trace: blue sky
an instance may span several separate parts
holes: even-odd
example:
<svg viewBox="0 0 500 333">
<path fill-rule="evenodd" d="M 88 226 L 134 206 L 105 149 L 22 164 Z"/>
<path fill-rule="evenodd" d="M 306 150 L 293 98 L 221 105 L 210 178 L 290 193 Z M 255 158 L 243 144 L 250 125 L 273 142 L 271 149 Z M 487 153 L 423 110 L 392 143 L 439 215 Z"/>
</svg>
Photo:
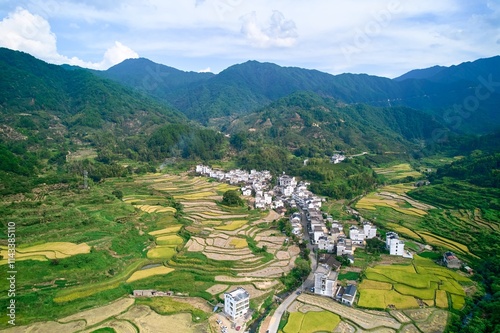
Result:
<svg viewBox="0 0 500 333">
<path fill-rule="evenodd" d="M 92 0 L 75 1 L 37 0 L 0 0 L 0 46 L 24 51 L 48 62 L 59 64 L 65 63 L 103 70 L 128 58 L 142 57 L 183 70 L 219 72 L 232 65 L 250 60 L 273 62 L 283 66 L 297 66 L 337 74 L 347 72 L 396 77 L 412 69 L 441 65 L 446 66 L 500 54 L 500 0 L 494 0 L 343 0 L 147 0 L 143 1 L 123 0 L 112 1 Z"/>
</svg>

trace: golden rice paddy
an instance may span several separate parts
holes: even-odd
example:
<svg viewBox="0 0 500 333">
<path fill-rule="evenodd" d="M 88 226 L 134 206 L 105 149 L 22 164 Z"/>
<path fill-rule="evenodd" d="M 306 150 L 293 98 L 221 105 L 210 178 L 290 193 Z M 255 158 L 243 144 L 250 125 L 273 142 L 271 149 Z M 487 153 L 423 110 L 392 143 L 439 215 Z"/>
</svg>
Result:
<svg viewBox="0 0 500 333">
<path fill-rule="evenodd" d="M 234 221 L 233 221 L 228 224 L 227 224 L 220 226 L 215 227 L 215 229 L 219 230 L 232 231 L 237 230 L 249 222 L 246 220 L 236 220 Z"/>
<path fill-rule="evenodd" d="M 160 275 L 165 275 L 175 270 L 172 268 L 167 267 L 163 266 L 157 266 L 159 267 L 155 267 L 134 272 L 126 281 L 128 283 L 153 276 Z"/>
</svg>

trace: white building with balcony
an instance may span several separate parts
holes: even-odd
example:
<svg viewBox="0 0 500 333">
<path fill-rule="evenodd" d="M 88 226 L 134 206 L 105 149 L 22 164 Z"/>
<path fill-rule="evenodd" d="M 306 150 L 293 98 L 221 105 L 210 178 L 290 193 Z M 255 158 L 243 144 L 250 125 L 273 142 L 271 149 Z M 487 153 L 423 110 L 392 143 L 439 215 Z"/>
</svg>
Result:
<svg viewBox="0 0 500 333">
<path fill-rule="evenodd" d="M 334 293 L 336 289 L 336 285 L 338 273 L 332 270 L 331 266 L 324 264 L 320 264 L 314 273 L 314 293 L 323 296 L 334 297 Z"/>
<path fill-rule="evenodd" d="M 248 291 L 240 287 L 228 293 L 224 293 L 224 311 L 233 321 L 237 319 L 246 315 L 249 309 L 249 301 L 250 297 Z"/>
</svg>

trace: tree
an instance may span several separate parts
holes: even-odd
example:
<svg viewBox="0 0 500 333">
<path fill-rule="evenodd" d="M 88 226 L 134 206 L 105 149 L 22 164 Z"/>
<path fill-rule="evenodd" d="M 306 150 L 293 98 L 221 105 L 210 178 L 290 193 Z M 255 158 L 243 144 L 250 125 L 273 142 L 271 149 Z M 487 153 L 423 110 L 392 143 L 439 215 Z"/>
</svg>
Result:
<svg viewBox="0 0 500 333">
<path fill-rule="evenodd" d="M 123 196 L 123 192 L 120 190 L 115 190 L 111 193 L 117 198 L 120 200 L 122 200 Z"/>
<path fill-rule="evenodd" d="M 229 206 L 243 206 L 244 202 L 240 197 L 237 191 L 235 190 L 227 190 L 223 195 L 222 205 L 223 204 Z"/>
</svg>

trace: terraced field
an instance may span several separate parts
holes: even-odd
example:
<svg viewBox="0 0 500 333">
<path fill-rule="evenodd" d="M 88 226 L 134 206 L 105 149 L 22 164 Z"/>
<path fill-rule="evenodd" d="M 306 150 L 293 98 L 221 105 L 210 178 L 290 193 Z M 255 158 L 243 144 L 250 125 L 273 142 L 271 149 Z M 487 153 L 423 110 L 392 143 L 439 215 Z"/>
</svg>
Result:
<svg viewBox="0 0 500 333">
<path fill-rule="evenodd" d="M 82 254 L 89 253 L 91 248 L 87 243 L 76 244 L 68 242 L 50 242 L 41 244 L 29 246 L 21 246 L 16 248 L 16 261 L 29 260 L 34 260 L 45 261 L 51 259 L 60 259 L 69 257 L 78 254 Z M 8 258 L 7 247 L 5 246 L 0 246 L 0 256 L 4 258 Z M 4 259 L 0 261 L 0 265 L 5 265 L 8 260 Z"/>
<path fill-rule="evenodd" d="M 388 180 L 395 180 L 410 177 L 418 178 L 422 176 L 421 172 L 415 171 L 408 163 L 400 164 L 382 168 L 372 168 L 377 174 L 385 176 Z"/>
<path fill-rule="evenodd" d="M 468 278 L 434 263 L 430 260 L 416 256 L 411 265 L 397 265 L 385 266 L 381 265 L 366 269 L 365 278 L 359 286 L 360 294 L 358 305 L 367 308 L 390 308 L 405 309 L 419 307 L 419 300 L 430 306 L 436 305 L 441 308 L 451 308 L 459 310 L 463 307 L 465 294 L 463 285 L 469 285 L 473 282 Z M 452 299 L 452 303 L 448 305 L 448 299 Z"/>
<path fill-rule="evenodd" d="M 464 239 L 464 243 L 458 242 L 429 231 L 430 227 L 434 227 L 436 219 L 441 222 L 450 221 L 446 224 L 449 229 L 461 229 L 468 228 L 473 232 L 477 232 L 478 227 L 490 229 L 491 232 L 497 232 L 498 226 L 481 219 L 481 211 L 455 210 L 456 211 L 441 210 L 427 204 L 418 201 L 409 197 L 406 193 L 414 188 L 412 184 L 397 184 L 383 187 L 372 193 L 365 196 L 358 201 L 355 206 L 365 218 L 375 220 L 382 224 L 388 229 L 398 232 L 401 236 L 405 237 L 440 248 L 449 249 L 457 254 L 472 257 L 476 257 L 465 243 L 471 239 L 459 238 Z"/>
<path fill-rule="evenodd" d="M 217 201 L 222 199 L 222 194 L 229 189 L 236 189 L 236 187 L 211 181 L 202 177 L 177 176 L 156 174 L 136 179 L 134 183 L 140 183 L 168 196 L 172 197 L 183 206 L 183 218 L 192 222 L 186 229 L 192 235 L 183 247 L 182 238 L 174 235 L 179 231 L 169 227 L 159 230 L 150 231 L 149 234 L 155 237 L 156 246 L 148 250 L 148 259 L 167 259 L 167 265 L 177 270 L 187 270 L 200 273 L 204 271 L 215 276 L 215 280 L 252 286 L 252 283 L 260 283 L 260 287 L 268 285 L 271 289 L 274 280 L 287 273 L 293 268 L 299 249 L 293 246 L 283 246 L 285 237 L 278 232 L 256 226 L 262 222 L 272 222 L 267 213 L 255 210 L 250 211 L 246 208 L 231 208 L 220 205 Z M 255 254 L 248 246 L 249 239 L 259 248 L 265 247 L 267 251 Z M 138 199 L 127 195 L 127 201 L 136 204 Z"/>
<path fill-rule="evenodd" d="M 143 305 L 134 305 L 134 299 L 128 298 L 123 298 L 104 306 L 86 310 L 73 315 L 62 318 L 56 321 L 51 321 L 25 326 L 18 326 L 1 331 L 7 333 L 30 332 L 51 332 L 66 333 L 81 332 L 90 333 L 100 329 L 112 329 L 112 332 L 123 333 L 156 332 L 179 333 L 195 333 L 205 331 L 208 326 L 206 321 L 193 321 L 192 316 L 189 312 L 192 311 L 198 315 L 206 317 L 207 313 L 196 309 L 188 304 L 178 307 L 178 313 L 169 315 L 161 314 L 151 309 L 155 304 L 151 306 Z"/>
<path fill-rule="evenodd" d="M 82 319 L 64 323 L 61 318 L 86 315 L 88 308 L 96 309 L 131 293 L 135 289 L 153 289 L 172 292 L 183 297 L 196 296 L 216 303 L 224 291 L 241 286 L 248 290 L 257 304 L 263 301 L 280 286 L 279 278 L 291 270 L 299 252 L 299 248 L 285 244 L 285 237 L 278 231 L 266 226 L 279 217 L 273 212 L 225 207 L 219 203 L 224 192 L 236 187 L 211 181 L 205 178 L 182 175 L 148 174 L 143 176 L 109 179 L 87 191 L 73 190 L 66 188 L 37 198 L 49 203 L 24 201 L 18 203 L 0 202 L 5 218 L 14 221 L 19 228 L 19 239 L 24 240 L 19 244 L 16 264 L 25 272 L 19 286 L 19 303 L 28 304 L 19 315 L 18 322 L 19 327 L 28 323 L 38 322 L 25 331 L 51 331 L 56 332 L 91 331 Z M 137 332 L 134 327 L 154 331 L 159 327 L 145 323 L 152 320 L 158 323 L 181 323 L 186 326 L 186 332 L 197 332 L 205 324 L 188 322 L 183 315 L 160 314 L 142 305 L 130 307 L 128 312 L 119 318 L 114 314 L 94 327 L 111 327 L 120 332 Z M 123 193 L 123 201 L 112 194 L 116 189 Z M 0 323 L 0 328 L 7 327 L 5 317 Z M 45 242 L 46 238 L 61 242 Z M 8 300 L 3 296 L 1 306 Z M 4 256 L 5 246 L 0 250 Z"/>
<path fill-rule="evenodd" d="M 342 333 L 365 332 L 394 333 L 398 332 L 403 333 L 427 333 L 444 332 L 448 318 L 448 312 L 440 309 L 434 308 L 399 310 L 392 310 L 388 312 L 372 310 L 364 310 L 345 306 L 340 304 L 329 298 L 314 295 L 302 294 L 297 299 L 295 303 L 290 306 L 289 310 L 291 313 L 287 323 L 284 328 L 283 333 L 292 332 L 331 332 Z M 314 318 L 320 316 L 325 310 L 332 315 L 338 316 L 327 321 L 317 321 L 318 324 L 329 325 L 335 325 L 333 329 L 325 326 L 320 328 L 308 326 L 304 327 L 306 317 Z M 298 327 L 307 329 L 297 331 Z"/>
<path fill-rule="evenodd" d="M 436 208 L 433 206 L 419 202 L 407 196 L 406 192 L 414 188 L 411 184 L 398 184 L 396 185 L 391 185 L 380 188 L 375 192 L 365 196 L 356 203 L 356 208 L 358 209 L 377 210 L 377 207 L 385 207 L 390 208 L 400 213 L 407 215 L 419 217 L 426 215 L 428 210 Z"/>
</svg>

